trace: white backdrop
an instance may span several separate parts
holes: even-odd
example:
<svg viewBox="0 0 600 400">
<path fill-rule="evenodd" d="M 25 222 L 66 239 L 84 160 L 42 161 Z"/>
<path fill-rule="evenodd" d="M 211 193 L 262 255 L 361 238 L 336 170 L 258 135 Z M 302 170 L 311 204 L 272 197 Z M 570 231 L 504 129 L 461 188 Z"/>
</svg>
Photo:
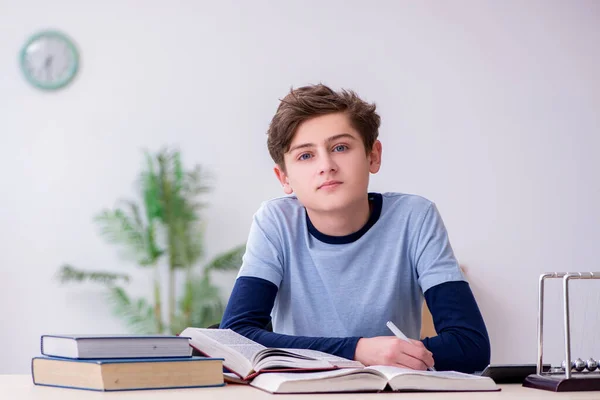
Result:
<svg viewBox="0 0 600 400">
<path fill-rule="evenodd" d="M 125 327 L 108 311 L 101 290 L 93 286 L 60 287 L 52 277 L 64 261 L 83 268 L 122 271 L 136 275 L 134 290 L 142 294 L 149 289 L 145 275 L 117 257 L 115 249 L 101 240 L 91 219 L 96 212 L 134 194 L 132 182 L 142 165 L 142 148 L 156 150 L 167 143 L 181 147 L 186 164 L 201 163 L 215 174 L 215 186 L 206 215 L 208 256 L 244 242 L 253 213 L 262 200 L 281 195 L 266 148 L 266 128 L 279 100 L 291 86 L 322 82 L 337 88 L 352 88 L 369 101 L 376 101 L 382 116 L 383 168 L 371 181 L 371 190 L 417 193 L 436 202 L 446 223 L 457 256 L 466 269 L 490 331 L 493 363 L 535 362 L 536 283 L 541 271 L 599 269 L 594 252 L 600 237 L 599 135 L 600 77 L 600 2 L 591 1 L 371 1 L 114 1 L 95 2 L 23 0 L 0 0 L 0 168 L 3 191 L 0 197 L 0 373 L 27 373 L 31 357 L 39 353 L 39 335 L 54 332 L 125 333 Z M 55 93 L 43 93 L 29 86 L 22 77 L 16 56 L 29 35 L 43 28 L 58 28 L 74 38 L 82 54 L 81 72 L 72 86 Z M 593 300 L 581 300 L 589 329 L 599 325 Z M 562 338 L 557 326 L 549 330 L 550 355 L 558 353 Z M 234 275 L 220 277 L 224 299 L 229 295 Z M 599 355 L 597 338 L 590 351 L 579 342 L 581 356 Z"/>
</svg>

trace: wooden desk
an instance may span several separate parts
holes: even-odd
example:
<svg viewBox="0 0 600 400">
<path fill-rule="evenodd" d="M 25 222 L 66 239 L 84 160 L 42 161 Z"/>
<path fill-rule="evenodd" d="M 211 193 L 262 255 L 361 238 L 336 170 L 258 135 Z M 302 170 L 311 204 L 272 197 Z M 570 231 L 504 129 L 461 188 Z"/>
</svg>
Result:
<svg viewBox="0 0 600 400">
<path fill-rule="evenodd" d="M 473 393 L 346 393 L 339 394 L 273 395 L 245 385 L 228 385 L 224 387 L 171 390 L 149 390 L 118 392 L 99 392 L 38 386 L 33 385 L 30 375 L 0 375 L 0 400 L 67 400 L 78 399 L 145 400 L 160 399 L 171 400 L 253 400 L 266 399 L 271 400 L 294 399 L 299 398 L 317 400 L 331 399 L 340 400 L 378 399 L 383 400 L 393 398 L 406 400 L 479 399 L 514 399 L 537 400 L 566 399 L 592 399 L 599 400 L 600 392 L 586 392 L 556 393 L 533 389 L 525 388 L 520 385 L 501 385 L 501 392 Z"/>
</svg>

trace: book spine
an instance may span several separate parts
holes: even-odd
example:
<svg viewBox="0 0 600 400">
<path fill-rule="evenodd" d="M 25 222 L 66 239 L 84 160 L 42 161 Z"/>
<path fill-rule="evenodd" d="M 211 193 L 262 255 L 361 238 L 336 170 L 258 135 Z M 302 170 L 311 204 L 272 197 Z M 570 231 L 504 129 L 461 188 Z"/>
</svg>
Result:
<svg viewBox="0 0 600 400">
<path fill-rule="evenodd" d="M 35 372 L 34 365 L 35 358 L 32 358 L 31 363 L 31 374 L 33 383 L 36 384 L 34 370 Z"/>
</svg>

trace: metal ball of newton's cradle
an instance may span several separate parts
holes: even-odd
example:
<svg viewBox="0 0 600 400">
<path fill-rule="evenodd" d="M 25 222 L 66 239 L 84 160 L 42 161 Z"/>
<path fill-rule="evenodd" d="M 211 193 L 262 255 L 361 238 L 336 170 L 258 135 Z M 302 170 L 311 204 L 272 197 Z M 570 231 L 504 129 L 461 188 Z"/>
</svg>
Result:
<svg viewBox="0 0 600 400">
<path fill-rule="evenodd" d="M 586 367 L 588 370 L 588 371 L 592 372 L 598 368 L 598 362 L 592 358 L 590 358 L 586 363 Z"/>
<path fill-rule="evenodd" d="M 575 369 L 577 372 L 581 372 L 585 369 L 587 365 L 585 361 L 584 361 L 580 358 L 578 358 L 575 362 Z"/>
<path fill-rule="evenodd" d="M 566 363 L 564 359 L 561 364 L 562 369 L 566 370 Z M 575 362 L 573 361 L 571 361 L 571 368 L 570 368 L 571 370 L 575 369 Z"/>
<path fill-rule="evenodd" d="M 583 359 L 579 358 L 576 360 L 571 362 L 571 370 L 574 370 L 578 372 L 582 372 L 587 366 L 587 362 L 582 360 Z M 561 364 L 562 368 L 566 370 L 566 364 L 564 360 L 563 360 Z M 597 364 L 596 362 L 596 366 L 597 368 Z"/>
</svg>

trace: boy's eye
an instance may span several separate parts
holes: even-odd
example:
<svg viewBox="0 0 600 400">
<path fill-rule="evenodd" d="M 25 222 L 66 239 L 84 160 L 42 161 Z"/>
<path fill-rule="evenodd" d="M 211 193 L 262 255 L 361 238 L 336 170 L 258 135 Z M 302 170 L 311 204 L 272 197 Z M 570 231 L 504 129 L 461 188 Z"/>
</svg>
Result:
<svg viewBox="0 0 600 400">
<path fill-rule="evenodd" d="M 334 151 L 339 152 L 345 151 L 348 147 L 345 145 L 338 145 L 334 147 Z"/>
<path fill-rule="evenodd" d="M 298 158 L 300 160 L 307 160 L 311 158 L 312 157 L 311 154 L 307 153 L 305 153 L 301 154 Z"/>
</svg>

